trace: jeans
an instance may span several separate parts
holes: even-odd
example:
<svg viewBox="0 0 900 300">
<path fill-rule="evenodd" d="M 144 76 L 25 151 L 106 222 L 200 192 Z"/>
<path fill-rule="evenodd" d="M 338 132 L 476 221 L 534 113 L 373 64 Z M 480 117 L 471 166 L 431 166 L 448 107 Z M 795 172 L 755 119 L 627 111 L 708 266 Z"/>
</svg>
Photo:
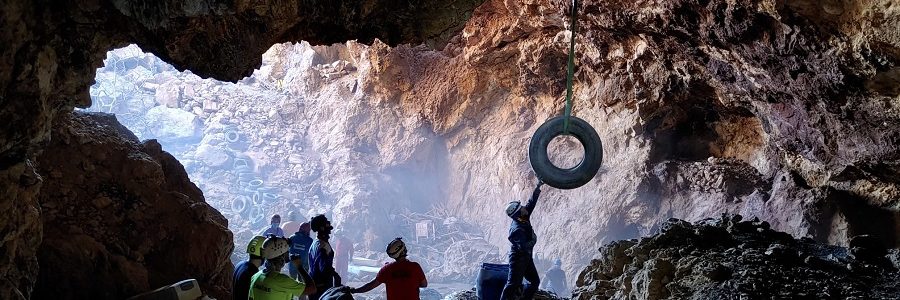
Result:
<svg viewBox="0 0 900 300">
<path fill-rule="evenodd" d="M 524 254 L 510 254 L 509 260 L 510 266 L 507 282 L 502 292 L 501 299 L 506 300 L 533 299 L 534 296 L 539 286 L 540 282 L 539 274 L 535 267 L 533 259 L 529 252 Z M 523 289 L 523 278 L 528 281 L 524 286 L 524 292 Z"/>
</svg>

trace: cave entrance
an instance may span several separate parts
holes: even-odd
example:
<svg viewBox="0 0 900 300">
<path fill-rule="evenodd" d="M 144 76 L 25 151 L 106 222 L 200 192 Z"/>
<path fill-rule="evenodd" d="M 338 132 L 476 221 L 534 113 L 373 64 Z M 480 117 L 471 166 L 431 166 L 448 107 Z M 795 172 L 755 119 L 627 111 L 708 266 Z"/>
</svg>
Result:
<svg viewBox="0 0 900 300">
<path fill-rule="evenodd" d="M 348 279 L 352 281 L 368 281 L 387 258 L 383 253 L 384 246 L 396 236 L 406 237 L 407 243 L 420 243 L 416 259 L 429 274 L 430 282 L 452 277 L 467 283 L 473 279 L 472 267 L 458 261 L 502 261 L 501 250 L 487 242 L 478 225 L 466 223 L 443 205 L 449 165 L 446 141 L 420 126 L 408 133 L 418 141 L 415 148 L 396 150 L 397 154 L 385 154 L 383 133 L 366 140 L 364 131 L 393 132 L 405 130 L 401 122 L 390 121 L 379 123 L 363 109 L 352 110 L 357 114 L 341 119 L 333 98 L 348 99 L 357 89 L 352 43 L 314 48 L 305 43 L 276 45 L 263 55 L 263 65 L 250 76 L 236 83 L 201 78 L 189 71 L 182 72 L 135 45 L 110 51 L 90 90 L 92 105 L 86 111 L 111 113 L 141 140 L 155 139 L 184 166 L 191 180 L 203 191 L 206 201 L 229 219 L 229 228 L 234 234 L 233 263 L 246 259 L 245 248 L 248 241 L 265 230 L 273 213 L 281 215 L 283 221 L 305 221 L 315 214 L 324 213 L 357 248 Z M 407 155 L 398 163 L 385 163 L 389 155 Z M 457 257 L 447 255 L 446 251 L 456 251 Z"/>
</svg>

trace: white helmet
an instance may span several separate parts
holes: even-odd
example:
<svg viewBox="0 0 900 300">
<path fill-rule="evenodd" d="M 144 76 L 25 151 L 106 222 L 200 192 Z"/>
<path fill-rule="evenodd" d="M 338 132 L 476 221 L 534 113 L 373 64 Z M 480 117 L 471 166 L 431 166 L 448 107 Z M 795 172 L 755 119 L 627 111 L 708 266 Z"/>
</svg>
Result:
<svg viewBox="0 0 900 300">
<path fill-rule="evenodd" d="M 271 259 L 282 256 L 290 250 L 290 246 L 287 240 L 283 238 L 277 237 L 270 237 L 263 242 L 263 247 L 261 252 L 263 257 L 266 259 Z"/>
<path fill-rule="evenodd" d="M 398 237 L 388 244 L 386 251 L 390 258 L 397 259 L 402 258 L 407 256 L 407 249 L 404 242 L 403 243 L 402 238 Z"/>
</svg>

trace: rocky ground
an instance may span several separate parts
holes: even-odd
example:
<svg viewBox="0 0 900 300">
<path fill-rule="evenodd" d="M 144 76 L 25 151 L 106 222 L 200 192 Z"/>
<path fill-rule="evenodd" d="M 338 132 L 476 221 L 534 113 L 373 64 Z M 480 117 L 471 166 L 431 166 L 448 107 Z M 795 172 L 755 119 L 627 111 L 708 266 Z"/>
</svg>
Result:
<svg viewBox="0 0 900 300">
<path fill-rule="evenodd" d="M 849 248 L 821 244 L 808 239 L 796 239 L 785 233 L 772 230 L 768 222 L 757 220 L 742 220 L 741 215 L 725 215 L 716 219 L 706 219 L 692 224 L 683 220 L 671 219 L 663 224 L 659 233 L 645 238 L 614 242 L 599 249 L 599 255 L 579 275 L 573 299 L 847 299 L 900 299 L 900 255 L 896 249 L 887 250 L 882 242 L 870 236 L 857 236 L 851 239 Z"/>
<path fill-rule="evenodd" d="M 442 299 L 444 300 L 478 300 L 477 294 L 475 290 L 472 290 L 456 292 L 449 294 Z M 538 291 L 535 295 L 534 300 L 562 300 L 567 298 L 560 297 L 552 293 L 544 291 Z"/>
</svg>

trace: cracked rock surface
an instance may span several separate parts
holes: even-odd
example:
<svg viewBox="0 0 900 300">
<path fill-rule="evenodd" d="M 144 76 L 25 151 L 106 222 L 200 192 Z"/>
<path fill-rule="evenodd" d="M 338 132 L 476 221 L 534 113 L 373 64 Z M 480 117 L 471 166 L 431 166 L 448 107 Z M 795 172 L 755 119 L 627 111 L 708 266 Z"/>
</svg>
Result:
<svg viewBox="0 0 900 300">
<path fill-rule="evenodd" d="M 140 141 L 110 114 L 73 112 L 59 115 L 54 122 L 53 139 L 38 157 L 38 173 L 45 174 L 42 191 L 38 196 L 42 211 L 43 241 L 36 254 L 40 268 L 32 298 L 39 299 L 63 298 L 72 299 L 124 299 L 140 293 L 189 278 L 197 279 L 206 294 L 222 299 L 229 293 L 233 269 L 229 256 L 232 250 L 232 234 L 227 228 L 227 219 L 206 203 L 200 190 L 189 180 L 183 166 L 154 140 Z"/>
<path fill-rule="evenodd" d="M 848 247 L 853 236 L 865 234 L 890 247 L 897 247 L 900 151 L 900 95 L 897 90 L 900 61 L 900 13 L 894 0 L 813 1 L 809 0 L 644 0 L 640 1 L 583 1 L 578 32 L 575 115 L 594 125 L 604 142 L 605 165 L 594 182 L 574 191 L 547 191 L 534 218 L 540 238 L 536 251 L 547 257 L 561 257 L 570 276 L 588 262 L 583 255 L 603 243 L 654 233 L 670 216 L 695 221 L 726 211 L 767 220 L 774 230 Z M 312 100 L 302 113 L 337 123 L 318 133 L 343 146 L 320 160 L 337 165 L 364 154 L 379 157 L 378 166 L 416 166 L 415 161 L 446 161 L 447 182 L 438 194 L 445 208 L 480 226 L 491 243 L 504 246 L 507 221 L 500 210 L 510 198 L 525 198 L 532 182 L 525 151 L 530 135 L 544 120 L 560 113 L 564 86 L 567 1 L 336 1 L 297 2 L 205 1 L 90 1 L 84 2 L 4 1 L 0 17 L 0 129 L 0 209 L 9 215 L 0 220 L 0 298 L 28 298 L 38 277 L 37 253 L 44 235 L 39 194 L 51 175 L 35 171 L 39 152 L 47 143 L 57 115 L 89 104 L 88 88 L 107 50 L 134 42 L 183 70 L 235 82 L 260 65 L 262 52 L 276 42 L 310 40 L 315 44 L 379 38 L 386 42 L 353 49 L 335 65 L 322 66 L 307 76 L 272 71 L 268 81 L 282 80 L 286 90 Z M 312 105 L 324 99 L 305 94 L 348 95 L 340 105 L 357 110 L 336 112 Z M 325 190 L 375 186 L 357 174 L 345 186 L 334 181 Z M 345 208 L 361 206 L 372 194 L 367 190 L 340 200 Z M 201 157 L 212 165 L 229 162 L 212 149 L 202 149 Z M 633 278 L 647 288 L 659 286 L 649 270 Z M 550 150 L 565 160 L 576 160 L 569 143 Z M 154 98 L 165 103 L 173 98 L 173 87 L 164 87 Z M 329 140 L 314 140 L 313 148 L 332 150 Z M 390 133 L 380 136 L 371 124 L 385 124 Z M 435 45 L 438 49 L 397 44 L 406 43 Z M 669 270 L 667 263 L 658 261 L 654 270 Z M 553 241 L 572 241 L 558 248 Z M 709 274 L 719 279 L 721 270 Z"/>
<path fill-rule="evenodd" d="M 691 223 L 677 219 L 671 219 L 663 224 L 659 233 L 641 239 L 617 241 L 600 248 L 598 258 L 582 271 L 578 279 L 573 299 L 868 299 L 897 299 L 900 289 L 896 248 L 889 252 L 877 240 L 869 236 L 855 236 L 849 248 L 821 244 L 808 239 L 796 239 L 785 233 L 772 230 L 767 222 L 756 219 L 747 221 L 736 215 L 724 215 L 719 218 Z"/>
</svg>

